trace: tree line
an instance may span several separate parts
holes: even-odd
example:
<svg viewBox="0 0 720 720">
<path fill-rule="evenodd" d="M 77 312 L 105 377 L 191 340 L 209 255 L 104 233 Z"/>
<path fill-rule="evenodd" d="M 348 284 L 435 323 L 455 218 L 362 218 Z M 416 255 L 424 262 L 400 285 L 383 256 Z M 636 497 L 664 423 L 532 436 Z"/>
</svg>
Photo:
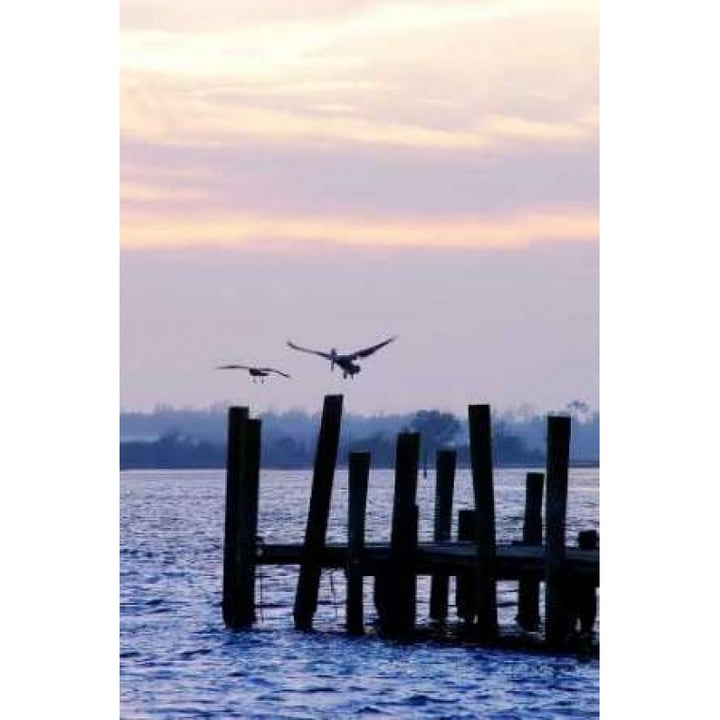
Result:
<svg viewBox="0 0 720 720">
<path fill-rule="evenodd" d="M 453 447 L 457 453 L 457 462 L 460 467 L 469 466 L 469 450 L 465 425 L 452 414 L 431 410 L 424 410 L 407 417 L 403 423 L 389 431 L 384 428 L 365 433 L 344 429 L 340 442 L 338 462 L 343 467 L 349 452 L 361 450 L 371 452 L 374 467 L 390 468 L 394 466 L 396 433 L 405 430 L 420 432 L 421 438 L 421 462 L 426 467 L 433 467 L 436 450 L 445 447 Z M 154 439 L 124 440 L 120 445 L 120 469 L 159 468 L 221 468 L 225 466 L 226 447 L 225 442 L 195 436 L 175 430 Z M 270 432 L 263 432 L 262 466 L 266 468 L 287 469 L 311 468 L 314 459 L 315 439 L 313 434 L 287 434 L 270 425 Z M 541 448 L 530 446 L 523 437 L 511 431 L 507 423 L 498 420 L 493 428 L 493 458 L 497 466 L 528 466 L 543 465 L 544 453 Z"/>
</svg>

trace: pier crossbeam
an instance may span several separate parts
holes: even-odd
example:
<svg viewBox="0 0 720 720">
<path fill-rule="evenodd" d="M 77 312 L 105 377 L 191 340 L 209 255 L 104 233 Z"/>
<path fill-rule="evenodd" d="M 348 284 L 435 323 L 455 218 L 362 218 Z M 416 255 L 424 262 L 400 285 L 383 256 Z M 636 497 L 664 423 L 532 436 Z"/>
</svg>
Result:
<svg viewBox="0 0 720 720">
<path fill-rule="evenodd" d="M 459 570 L 472 569 L 476 563 L 475 543 L 470 542 L 419 542 L 415 557 L 415 574 L 430 575 L 440 570 L 454 576 Z M 519 544 L 497 546 L 497 580 L 543 579 L 545 570 L 545 546 L 524 546 Z M 594 578 L 599 588 L 599 550 L 582 550 L 568 548 L 566 552 L 566 569 L 568 574 Z M 257 565 L 300 565 L 303 547 L 299 544 L 274 543 L 263 545 L 262 553 L 256 560 Z M 390 544 L 368 542 L 365 546 L 363 575 L 374 576 L 390 560 Z M 348 549 L 346 544 L 327 543 L 320 558 L 323 569 L 344 569 L 347 565 Z"/>
</svg>

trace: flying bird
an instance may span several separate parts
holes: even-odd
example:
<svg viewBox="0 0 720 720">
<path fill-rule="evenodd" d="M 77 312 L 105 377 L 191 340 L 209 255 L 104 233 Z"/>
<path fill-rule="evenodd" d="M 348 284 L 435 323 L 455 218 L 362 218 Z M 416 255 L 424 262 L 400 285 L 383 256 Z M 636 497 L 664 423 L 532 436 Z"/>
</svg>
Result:
<svg viewBox="0 0 720 720">
<path fill-rule="evenodd" d="M 334 348 L 327 352 L 320 351 L 302 347 L 295 344 L 291 341 L 286 342 L 288 346 L 295 350 L 316 355 L 329 360 L 331 364 L 331 370 L 333 370 L 335 365 L 339 366 L 343 372 L 343 379 L 349 376 L 353 380 L 355 375 L 361 371 L 361 367 L 355 361 L 365 358 L 371 355 L 377 351 L 395 340 L 398 336 L 393 336 L 377 344 L 352 353 L 341 354 Z"/>
<path fill-rule="evenodd" d="M 236 369 L 247 370 L 255 383 L 259 377 L 262 383 L 264 383 L 266 377 L 273 373 L 289 379 L 291 376 L 286 373 L 276 369 L 268 367 L 263 367 L 249 366 L 237 364 L 229 364 L 225 365 L 216 366 L 216 369 Z"/>
</svg>

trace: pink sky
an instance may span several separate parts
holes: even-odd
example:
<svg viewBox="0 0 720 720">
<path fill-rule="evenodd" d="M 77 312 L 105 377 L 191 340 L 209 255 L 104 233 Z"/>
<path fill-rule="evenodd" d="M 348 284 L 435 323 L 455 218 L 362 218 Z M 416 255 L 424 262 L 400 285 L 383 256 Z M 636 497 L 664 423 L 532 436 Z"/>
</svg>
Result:
<svg viewBox="0 0 720 720">
<path fill-rule="evenodd" d="M 324 252 L 335 273 L 361 272 L 369 253 L 400 253 L 437 267 L 436 250 L 448 253 L 443 281 L 450 297 L 464 263 L 471 261 L 482 276 L 481 252 L 506 254 L 499 279 L 478 278 L 477 298 L 483 282 L 497 282 L 528 304 L 526 337 L 531 337 L 532 300 L 513 279 L 546 251 L 553 259 L 544 278 L 549 288 L 565 282 L 583 256 L 589 281 L 572 284 L 573 299 L 583 308 L 582 320 L 568 318 L 564 336 L 537 338 L 551 355 L 583 338 L 584 350 L 562 371 L 569 379 L 549 394 L 537 385 L 558 386 L 520 363 L 513 377 L 492 385 L 492 398 L 507 405 L 523 394 L 529 402 L 553 404 L 565 394 L 597 402 L 598 83 L 598 11 L 596 2 L 502 1 L 445 2 L 273 1 L 254 2 L 121 0 L 121 241 L 124 258 L 122 304 L 122 405 L 135 407 L 161 402 L 211 402 L 239 384 L 200 373 L 213 360 L 261 361 L 273 348 L 236 341 L 243 328 L 217 327 L 217 348 L 194 344 L 185 374 L 165 385 L 155 377 L 173 352 L 147 324 L 157 298 L 140 294 L 134 278 L 181 248 L 185 258 L 206 250 L 201 263 L 208 276 L 185 283 L 183 298 L 201 314 L 210 311 L 209 290 L 222 265 L 265 254 L 270 274 L 296 257 L 297 274 L 284 276 L 289 293 L 298 292 L 314 273 L 313 258 Z M 347 331 L 347 338 L 326 337 L 327 318 L 304 330 L 319 344 L 366 343 L 403 328 L 382 321 L 393 309 L 380 305 L 364 332 Z M 369 393 L 363 405 L 390 409 L 408 403 L 407 393 Z M 260 403 L 314 405 L 317 401 L 268 388 Z M 374 299 L 361 291 L 345 294 L 339 307 L 353 315 Z M 448 359 L 460 367 L 469 361 L 465 340 L 447 340 Z M 281 346 L 298 318 L 268 316 Z M 422 287 L 407 286 L 402 301 L 423 305 Z M 265 296 L 261 286 L 254 295 L 240 298 L 245 306 Z M 506 353 L 525 352 L 518 343 L 500 343 Z M 443 317 L 430 312 L 429 328 L 443 327 Z M 183 324 L 168 306 L 163 323 Z M 567 311 L 559 301 L 546 311 L 561 316 Z M 304 299 L 299 293 L 292 307 L 301 316 Z M 434 385 L 427 396 L 442 399 L 442 392 Z M 483 323 L 487 308 L 478 308 L 477 323 Z M 474 301 L 470 286 L 461 301 Z M 146 358 L 148 342 L 156 351 Z M 216 316 L 204 320 L 216 328 Z"/>
</svg>

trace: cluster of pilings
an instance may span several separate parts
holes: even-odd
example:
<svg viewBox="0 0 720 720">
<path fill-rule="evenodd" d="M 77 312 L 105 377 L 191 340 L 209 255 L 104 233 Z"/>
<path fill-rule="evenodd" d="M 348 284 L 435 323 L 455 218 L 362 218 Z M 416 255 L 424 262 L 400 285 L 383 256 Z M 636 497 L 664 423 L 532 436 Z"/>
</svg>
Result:
<svg viewBox="0 0 720 720">
<path fill-rule="evenodd" d="M 595 531 L 585 532 L 585 548 L 566 549 L 565 534 L 571 420 L 565 416 L 548 416 L 546 478 L 538 472 L 527 473 L 525 512 L 522 541 L 499 547 L 496 537 L 490 406 L 469 405 L 470 458 L 475 510 L 460 510 L 457 541 L 450 540 L 456 458 L 454 450 L 439 450 L 436 459 L 436 495 L 433 542 L 418 543 L 418 506 L 416 501 L 420 450 L 419 433 L 399 433 L 397 440 L 390 544 L 365 542 L 365 521 L 371 454 L 351 451 L 348 458 L 348 495 L 347 544 L 341 545 L 325 543 L 339 442 L 343 396 L 325 396 L 313 471 L 311 495 L 303 544 L 260 544 L 258 537 L 258 501 L 260 472 L 261 420 L 249 418 L 247 408 L 234 407 L 229 410 L 223 590 L 223 617 L 228 628 L 245 629 L 255 621 L 255 578 L 257 565 L 300 565 L 293 614 L 296 629 L 310 631 L 317 606 L 322 568 L 344 568 L 347 577 L 346 626 L 350 634 L 364 633 L 363 577 L 374 577 L 374 598 L 380 632 L 386 636 L 408 638 L 414 635 L 417 611 L 417 576 L 431 575 L 430 618 L 439 622 L 448 619 L 449 578 L 456 578 L 456 611 L 478 642 L 489 646 L 499 641 L 497 581 L 518 580 L 518 625 L 528 632 L 540 628 L 540 582 L 545 584 L 544 640 L 549 648 L 563 648 L 578 617 L 586 630 L 594 622 L 596 588 L 599 583 L 599 552 L 594 543 Z M 542 499 L 545 478 L 545 544 L 543 540 Z"/>
</svg>

